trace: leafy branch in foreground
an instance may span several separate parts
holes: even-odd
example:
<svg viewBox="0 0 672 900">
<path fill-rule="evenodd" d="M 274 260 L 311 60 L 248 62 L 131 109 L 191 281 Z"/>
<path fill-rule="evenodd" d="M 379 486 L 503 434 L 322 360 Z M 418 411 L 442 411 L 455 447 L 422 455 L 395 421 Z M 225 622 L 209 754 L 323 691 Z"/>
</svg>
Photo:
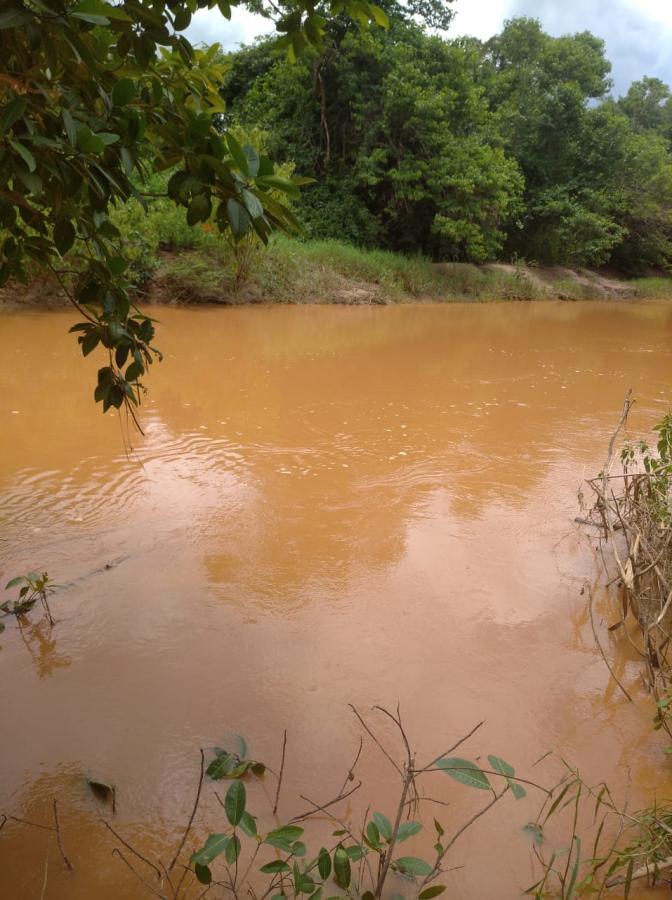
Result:
<svg viewBox="0 0 672 900">
<path fill-rule="evenodd" d="M 31 263 L 52 273 L 84 320 L 75 327 L 84 356 L 101 344 L 107 352 L 107 364 L 99 370 L 95 398 L 105 410 L 124 405 L 134 420 L 143 376 L 158 353 L 153 344 L 154 324 L 132 305 L 127 258 L 109 214 L 114 205 L 142 196 L 135 185 L 154 172 L 171 172 L 167 195 L 185 210 L 189 225 L 212 219 L 219 230 L 232 233 L 237 242 L 253 231 L 265 242 L 273 229 L 293 231 L 297 223 L 287 206 L 270 195 L 273 190 L 295 197 L 303 179 L 278 175 L 271 160 L 218 129 L 224 105 L 218 91 L 225 71 L 216 45 L 204 51 L 194 49 L 183 33 L 197 9 L 217 7 L 227 19 L 238 0 L 143 0 L 6 0 L 0 13 L 0 287 L 11 278 L 26 280 Z M 281 13 L 277 25 L 288 51 L 294 57 L 309 45 L 321 46 L 327 21 L 311 0 L 298 0 L 290 14 Z M 387 26 L 386 14 L 366 0 L 335 0 L 320 9 L 325 15 L 350 14 L 364 26 L 371 20 Z M 261 3 L 267 12 L 278 7 Z"/>
<path fill-rule="evenodd" d="M 398 709 L 393 713 L 381 707 L 373 708 L 392 722 L 403 746 L 403 758 L 398 762 L 384 746 L 369 722 L 352 706 L 352 710 L 366 732 L 391 765 L 399 782 L 398 797 L 391 816 L 368 809 L 360 825 L 334 810 L 363 786 L 354 773 L 362 748 L 362 742 L 340 789 L 333 798 L 321 803 L 301 794 L 307 809 L 283 824 L 275 814 L 284 772 L 286 740 L 278 773 L 275 802 L 265 790 L 270 815 L 275 819 L 271 828 L 262 827 L 262 815 L 251 810 L 248 791 L 256 783 L 263 785 L 268 767 L 248 756 L 245 741 L 237 737 L 235 747 L 216 748 L 207 764 L 202 750 L 199 780 L 192 810 L 178 846 L 167 865 L 142 854 L 106 823 L 123 848 L 113 851 L 155 896 L 171 900 L 184 897 L 197 881 L 206 887 L 202 895 L 216 885 L 235 897 L 248 893 L 260 900 L 305 895 L 313 900 L 345 894 L 365 900 L 379 900 L 391 876 L 403 878 L 419 900 L 432 900 L 447 889 L 436 881 L 451 870 L 446 865 L 449 852 L 460 836 L 509 792 L 517 800 L 525 795 L 524 782 L 546 793 L 544 787 L 516 776 L 513 767 L 497 756 L 488 756 L 491 769 L 483 769 L 470 760 L 450 755 L 477 731 L 482 722 L 440 756 L 422 766 L 417 764 Z M 429 859 L 399 852 L 400 845 L 424 830 L 418 817 L 424 804 L 437 802 L 435 798 L 420 793 L 420 781 L 434 772 L 443 772 L 462 785 L 487 792 L 490 798 L 468 821 L 447 827 L 434 817 L 434 851 Z M 224 797 L 213 791 L 226 817 L 222 827 L 193 849 L 186 849 L 203 794 L 211 783 L 229 783 Z M 306 823 L 316 816 L 333 824 L 332 840 L 311 850 L 306 841 Z"/>
</svg>

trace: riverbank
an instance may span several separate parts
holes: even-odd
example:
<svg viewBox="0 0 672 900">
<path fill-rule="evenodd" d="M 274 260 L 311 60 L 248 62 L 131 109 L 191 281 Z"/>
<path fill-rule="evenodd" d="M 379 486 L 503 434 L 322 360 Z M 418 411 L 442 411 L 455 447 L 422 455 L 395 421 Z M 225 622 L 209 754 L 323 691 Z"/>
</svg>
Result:
<svg viewBox="0 0 672 900">
<path fill-rule="evenodd" d="M 156 304 L 189 305 L 193 304 L 310 303 L 369 305 L 409 302 L 492 301 L 560 299 L 571 301 L 597 299 L 672 299 L 672 276 L 627 280 L 595 271 L 519 264 L 492 263 L 479 266 L 466 263 L 434 263 L 423 257 L 411 257 L 380 250 L 365 250 L 335 241 L 300 242 L 277 236 L 267 249 L 259 245 L 239 246 L 235 255 L 230 246 L 214 235 L 204 233 L 198 240 L 179 246 L 164 245 L 152 254 L 135 258 L 133 276 L 138 285 L 138 300 Z M 27 286 L 10 285 L 0 291 L 0 305 L 12 308 L 24 306 L 57 307 L 68 302 L 57 284 L 42 274 Z"/>
</svg>

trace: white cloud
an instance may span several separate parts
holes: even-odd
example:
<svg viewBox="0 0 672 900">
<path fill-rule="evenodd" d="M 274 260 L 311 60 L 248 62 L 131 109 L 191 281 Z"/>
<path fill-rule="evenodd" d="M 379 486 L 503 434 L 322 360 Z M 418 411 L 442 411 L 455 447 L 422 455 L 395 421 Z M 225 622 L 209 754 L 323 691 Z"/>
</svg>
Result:
<svg viewBox="0 0 672 900">
<path fill-rule="evenodd" d="M 186 36 L 193 44 L 202 43 L 209 44 L 220 43 L 225 50 L 236 50 L 240 44 L 251 43 L 257 35 L 269 33 L 274 30 L 273 23 L 266 19 L 241 8 L 233 8 L 231 20 L 226 20 L 217 8 L 209 9 L 203 9 L 196 12 L 189 27 L 186 32 Z"/>
</svg>

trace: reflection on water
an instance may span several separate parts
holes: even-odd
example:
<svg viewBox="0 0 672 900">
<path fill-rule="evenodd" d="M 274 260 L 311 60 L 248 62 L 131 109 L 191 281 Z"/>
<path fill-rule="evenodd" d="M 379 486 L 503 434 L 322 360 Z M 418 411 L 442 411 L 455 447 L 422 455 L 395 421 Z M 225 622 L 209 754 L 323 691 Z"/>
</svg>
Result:
<svg viewBox="0 0 672 900">
<path fill-rule="evenodd" d="M 520 772 L 554 745 L 591 775 L 624 781 L 623 771 L 636 755 L 635 798 L 660 776 L 662 755 L 645 706 L 634 708 L 613 692 L 586 620 L 581 585 L 595 576 L 594 548 L 573 522 L 582 475 L 597 470 L 627 387 L 639 398 L 632 429 L 645 432 L 670 403 L 672 308 L 664 305 L 531 303 L 378 308 L 159 309 L 164 362 L 153 372 L 144 415 L 146 438 L 134 435 L 127 455 L 118 416 L 101 416 L 90 401 L 97 360 L 80 360 L 67 333 L 68 314 L 2 316 L 0 490 L 0 579 L 38 567 L 67 587 L 51 600 L 58 623 L 51 633 L 40 624 L 3 633 L 3 763 L 0 773 L 0 809 L 29 810 L 49 790 L 40 779 L 58 779 L 65 817 L 83 855 L 100 839 L 88 824 L 98 811 L 64 782 L 91 771 L 118 785 L 121 824 L 139 831 L 151 819 L 171 835 L 189 806 L 199 746 L 212 746 L 227 729 L 248 735 L 258 759 L 278 760 L 278 737 L 287 726 L 292 753 L 287 775 L 287 816 L 291 792 L 314 794 L 319 770 L 341 774 L 349 765 L 357 732 L 346 703 L 401 705 L 421 753 L 439 752 L 476 721 L 486 718 L 482 749 L 512 759 Z M 461 899 L 514 897 L 529 878 L 528 850 L 518 830 L 534 813 L 534 802 L 494 812 L 458 847 L 451 887 Z M 24 867 L 14 826 L 11 841 L 0 841 L 0 882 L 12 896 L 39 896 L 43 862 Z M 50 875 L 50 897 L 118 897 L 117 888 L 102 889 L 100 874 Z M 372 751 L 362 762 L 368 798 L 386 810 L 391 784 Z M 436 787 L 457 817 L 473 809 L 474 798 L 441 781 Z M 622 654 L 618 676 L 639 691 L 637 661 Z M 484 844 L 493 847 L 490 867 L 478 863 Z"/>
</svg>

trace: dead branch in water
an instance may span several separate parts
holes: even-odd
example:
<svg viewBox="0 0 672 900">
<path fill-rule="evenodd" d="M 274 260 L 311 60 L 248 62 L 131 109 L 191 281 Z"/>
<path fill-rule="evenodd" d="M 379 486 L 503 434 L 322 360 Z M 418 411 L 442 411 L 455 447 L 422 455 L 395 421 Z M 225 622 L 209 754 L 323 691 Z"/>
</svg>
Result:
<svg viewBox="0 0 672 900">
<path fill-rule="evenodd" d="M 618 437 L 626 423 L 634 402 L 628 390 L 618 422 L 610 438 L 604 469 L 595 477 L 586 481 L 596 498 L 591 513 L 583 522 L 600 528 L 602 545 L 607 552 L 602 558 L 607 576 L 606 588 L 618 608 L 618 619 L 609 626 L 611 632 L 618 628 L 644 662 L 646 686 L 660 704 L 657 724 L 672 737 L 672 719 L 667 722 L 667 696 L 672 686 L 672 667 L 668 659 L 672 621 L 672 460 L 669 449 L 670 435 L 663 430 L 671 425 L 669 416 L 658 427 L 661 434 L 657 452 L 642 442 L 637 449 L 627 444 L 620 453 L 621 471 L 612 473 Z M 613 679 L 627 698 L 631 696 L 618 679 L 607 659 L 598 637 L 593 615 L 593 594 L 589 587 L 589 614 L 595 642 Z M 635 623 L 636 631 L 632 635 L 627 621 Z"/>
</svg>

